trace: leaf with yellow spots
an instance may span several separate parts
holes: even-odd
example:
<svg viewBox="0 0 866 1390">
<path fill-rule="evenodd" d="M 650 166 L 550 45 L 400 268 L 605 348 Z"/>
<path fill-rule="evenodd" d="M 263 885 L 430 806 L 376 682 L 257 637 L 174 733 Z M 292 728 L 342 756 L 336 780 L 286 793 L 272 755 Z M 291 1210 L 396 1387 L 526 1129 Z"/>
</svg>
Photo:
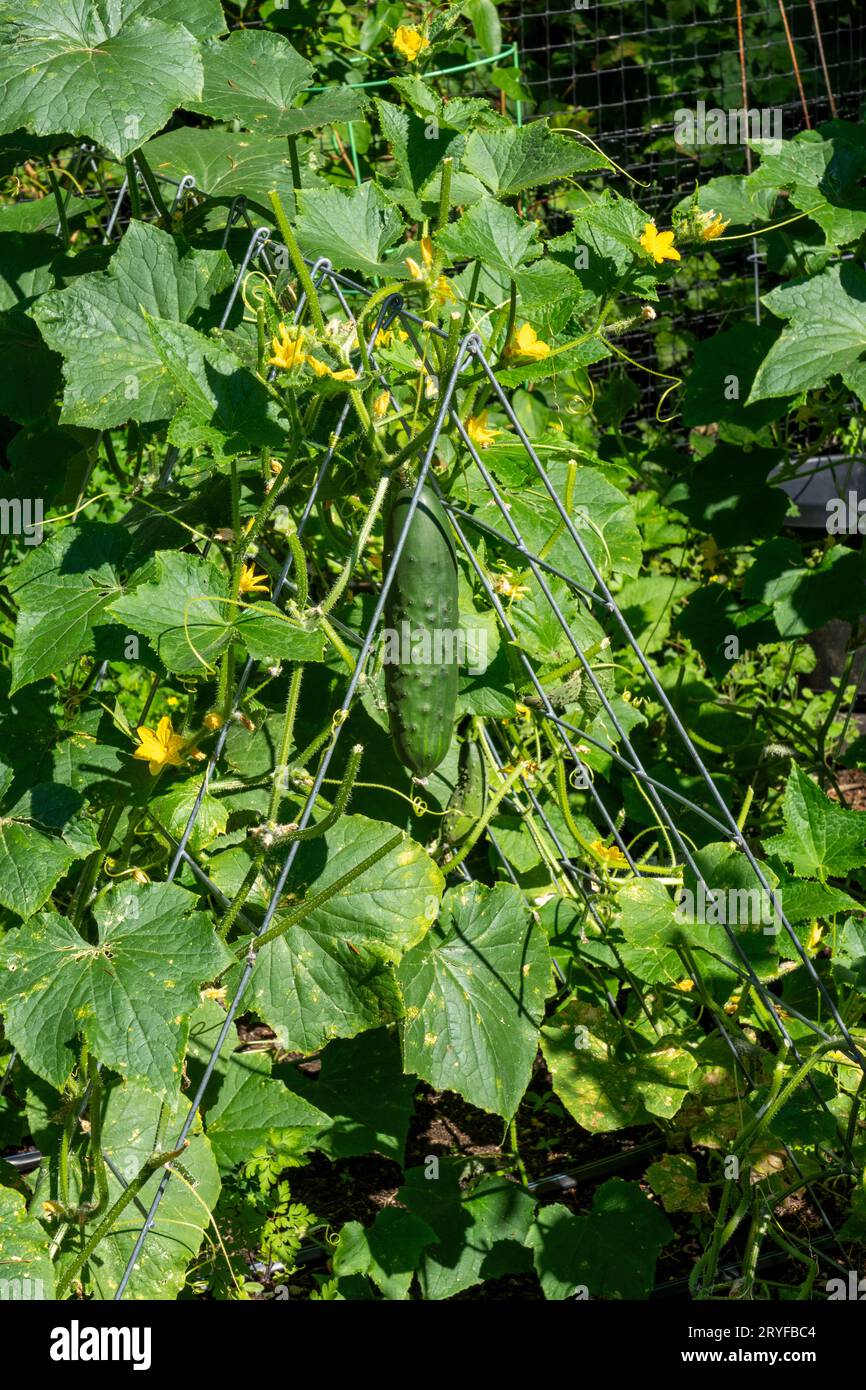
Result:
<svg viewBox="0 0 866 1390">
<path fill-rule="evenodd" d="M 530 1078 L 551 973 L 544 931 L 531 919 L 519 889 L 502 883 L 490 889 L 476 883 L 449 890 L 438 925 L 403 960 L 396 973 L 407 1013 L 402 1024 L 404 1065 L 438 1088 L 455 1091 L 477 1107 L 509 1118 L 514 1114 Z"/>
<path fill-rule="evenodd" d="M 572 1000 L 542 1029 L 541 1044 L 557 1096 L 581 1126 L 593 1133 L 615 1130 L 646 1121 L 648 1114 L 668 1119 L 673 1117 L 687 1098 L 690 1080 L 698 1065 L 694 1056 L 684 1048 L 662 1038 L 644 1051 L 621 1052 L 622 1030 L 614 1018 L 591 1005 Z"/>
<path fill-rule="evenodd" d="M 43 913 L 4 938 L 0 952 L 0 1006 L 4 1011 L 6 1033 L 30 1069 L 60 1089 L 74 1064 L 71 1040 L 82 1033 L 96 1059 L 125 1076 L 140 1079 L 153 1091 L 164 1095 L 178 1086 L 187 1034 L 187 1017 L 199 1003 L 199 986 L 215 976 L 233 958 L 216 936 L 206 914 L 194 911 L 197 901 L 193 894 L 174 884 L 137 884 L 126 882 L 111 889 L 96 907 L 97 941 L 82 938 L 67 918 Z"/>
</svg>

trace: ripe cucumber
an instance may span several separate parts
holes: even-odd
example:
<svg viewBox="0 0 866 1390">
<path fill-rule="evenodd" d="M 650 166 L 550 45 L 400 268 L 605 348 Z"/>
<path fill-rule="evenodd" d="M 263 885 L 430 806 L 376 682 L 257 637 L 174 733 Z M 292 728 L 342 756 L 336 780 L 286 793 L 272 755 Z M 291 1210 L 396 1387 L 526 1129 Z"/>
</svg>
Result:
<svg viewBox="0 0 866 1390">
<path fill-rule="evenodd" d="M 393 645 L 384 665 L 390 729 L 399 760 L 418 777 L 426 777 L 445 758 L 451 744 L 458 687 L 458 573 L 455 551 L 447 518 L 435 494 L 425 485 L 421 491 L 386 602 L 385 618 Z M 388 566 L 405 523 L 414 489 L 404 488 L 394 498 L 386 521 L 385 562 Z"/>
<path fill-rule="evenodd" d="M 460 745 L 457 780 L 443 820 L 443 840 L 453 848 L 458 847 L 473 829 L 484 812 L 486 796 L 486 769 L 483 755 L 479 742 L 474 739 L 468 739 Z"/>
</svg>

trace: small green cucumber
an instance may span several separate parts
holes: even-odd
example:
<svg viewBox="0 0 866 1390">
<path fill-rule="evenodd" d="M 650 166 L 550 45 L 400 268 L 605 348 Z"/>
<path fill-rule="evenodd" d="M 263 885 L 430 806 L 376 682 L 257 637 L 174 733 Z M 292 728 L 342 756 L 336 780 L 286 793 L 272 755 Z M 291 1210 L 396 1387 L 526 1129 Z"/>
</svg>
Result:
<svg viewBox="0 0 866 1390">
<path fill-rule="evenodd" d="M 458 777 L 443 820 L 443 842 L 454 848 L 458 847 L 475 826 L 482 815 L 485 807 L 487 782 L 484 756 L 479 741 L 469 738 L 461 744 L 458 762 Z"/>
<path fill-rule="evenodd" d="M 422 488 L 385 605 L 386 641 L 384 669 L 390 729 L 399 760 L 417 777 L 426 777 L 444 759 L 451 745 L 458 687 L 459 647 L 458 568 L 448 520 L 435 494 L 426 485 Z M 388 566 L 404 526 L 414 489 L 404 488 L 394 498 L 386 519 L 384 564 Z"/>
</svg>

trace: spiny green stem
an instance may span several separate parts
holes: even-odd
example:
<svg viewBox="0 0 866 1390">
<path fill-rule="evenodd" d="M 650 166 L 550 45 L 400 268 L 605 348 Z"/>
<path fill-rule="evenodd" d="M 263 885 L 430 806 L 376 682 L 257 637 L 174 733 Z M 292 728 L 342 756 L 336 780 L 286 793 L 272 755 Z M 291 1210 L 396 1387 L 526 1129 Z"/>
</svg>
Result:
<svg viewBox="0 0 866 1390">
<path fill-rule="evenodd" d="M 390 475 L 385 474 L 380 479 L 370 506 L 367 511 L 354 543 L 350 554 L 330 592 L 317 607 L 316 612 L 323 615 L 330 614 L 344 592 L 366 547 L 372 530 L 385 498 L 390 481 Z"/>
<path fill-rule="evenodd" d="M 249 828 L 248 834 L 259 846 L 263 853 L 296 841 L 306 841 L 325 834 L 346 811 L 363 755 L 363 745 L 356 745 L 352 749 L 332 808 L 322 820 L 302 829 L 295 825 L 279 826 L 270 821 L 262 826 Z"/>
<path fill-rule="evenodd" d="M 297 909 L 278 924 L 262 934 L 247 941 L 238 952 L 239 959 L 243 959 L 250 950 L 256 955 L 263 946 L 282 936 L 290 929 L 341 892 L 365 872 L 382 859 L 403 840 L 403 832 L 398 832 L 381 846 L 348 872 L 319 893 L 304 900 Z"/>
<path fill-rule="evenodd" d="M 326 332 L 326 326 L 317 291 L 286 213 L 278 191 L 272 188 L 268 194 L 278 228 L 286 246 L 299 281 L 306 295 L 311 318 L 317 331 L 324 337 Z"/>
<path fill-rule="evenodd" d="M 67 1268 L 57 1285 L 57 1300 L 62 1299 L 101 1241 L 108 1233 L 119 1216 L 138 1194 L 141 1189 L 156 1171 L 180 1156 L 186 1149 L 188 1140 L 179 1148 L 151 1155 L 145 1162 L 139 1172 L 123 1191 L 102 1221 L 95 1230 L 82 1251 Z"/>
<path fill-rule="evenodd" d="M 274 772 L 274 780 L 269 801 L 268 817 L 269 821 L 276 815 L 283 790 L 281 779 L 287 770 L 288 753 L 292 743 L 304 671 L 303 665 L 299 663 L 293 669 L 290 679 L 278 757 Z"/>
</svg>

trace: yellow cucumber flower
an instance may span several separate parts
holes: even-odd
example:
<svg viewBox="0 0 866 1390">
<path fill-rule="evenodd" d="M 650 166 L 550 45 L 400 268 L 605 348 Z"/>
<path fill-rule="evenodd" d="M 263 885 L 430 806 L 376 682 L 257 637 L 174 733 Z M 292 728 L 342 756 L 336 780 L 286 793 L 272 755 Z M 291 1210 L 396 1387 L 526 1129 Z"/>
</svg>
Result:
<svg viewBox="0 0 866 1390">
<path fill-rule="evenodd" d="M 729 225 L 729 221 L 725 221 L 720 214 L 711 209 L 707 212 L 701 214 L 699 220 L 699 234 L 702 240 L 709 241 L 721 236 Z"/>
<path fill-rule="evenodd" d="M 140 742 L 134 753 L 134 758 L 148 761 L 150 774 L 154 776 L 167 766 L 181 767 L 183 763 L 182 749 L 185 743 L 184 738 L 174 732 L 170 717 L 166 715 L 161 718 L 155 731 L 144 726 L 139 726 L 136 731 Z"/>
<path fill-rule="evenodd" d="M 605 846 L 602 840 L 598 839 L 590 843 L 590 848 L 599 860 L 607 866 L 615 868 L 628 868 L 628 862 L 625 856 L 617 846 Z"/>
<path fill-rule="evenodd" d="M 666 260 L 677 261 L 681 260 L 680 253 L 674 248 L 674 235 L 672 231 L 659 232 L 653 222 L 646 222 L 643 235 L 639 238 L 641 247 L 650 254 L 656 264 L 661 264 Z"/>
<path fill-rule="evenodd" d="M 488 426 L 488 410 L 483 410 L 476 416 L 470 417 L 466 426 L 466 432 L 471 442 L 479 449 L 486 449 L 502 431 Z"/>
<path fill-rule="evenodd" d="M 545 359 L 551 352 L 550 345 L 539 338 L 534 328 L 529 323 L 523 323 L 512 337 L 505 354 L 511 358 L 521 358 L 526 360 L 539 361 Z"/>
<path fill-rule="evenodd" d="M 240 595 L 250 594 L 254 595 L 263 594 L 268 595 L 270 591 L 270 586 L 267 574 L 262 571 L 257 572 L 253 563 L 243 564 L 240 581 L 239 590 Z"/>
<path fill-rule="evenodd" d="M 292 326 L 280 324 L 279 329 L 279 336 L 272 339 L 272 356 L 268 359 L 268 363 L 284 370 L 290 370 L 302 364 L 306 359 L 306 355 L 303 351 L 303 329 Z"/>
<path fill-rule="evenodd" d="M 373 400 L 373 415 L 378 419 L 382 419 L 387 415 L 390 404 L 390 395 L 388 390 L 384 390 Z"/>
<path fill-rule="evenodd" d="M 416 61 L 421 53 L 430 46 L 429 40 L 414 26 L 401 25 L 396 30 L 392 43 L 395 50 L 410 63 Z"/>
<path fill-rule="evenodd" d="M 443 274 L 438 277 L 433 287 L 432 293 L 435 300 L 441 306 L 448 302 L 453 302 L 456 298 L 454 291 L 447 277 Z"/>
</svg>

